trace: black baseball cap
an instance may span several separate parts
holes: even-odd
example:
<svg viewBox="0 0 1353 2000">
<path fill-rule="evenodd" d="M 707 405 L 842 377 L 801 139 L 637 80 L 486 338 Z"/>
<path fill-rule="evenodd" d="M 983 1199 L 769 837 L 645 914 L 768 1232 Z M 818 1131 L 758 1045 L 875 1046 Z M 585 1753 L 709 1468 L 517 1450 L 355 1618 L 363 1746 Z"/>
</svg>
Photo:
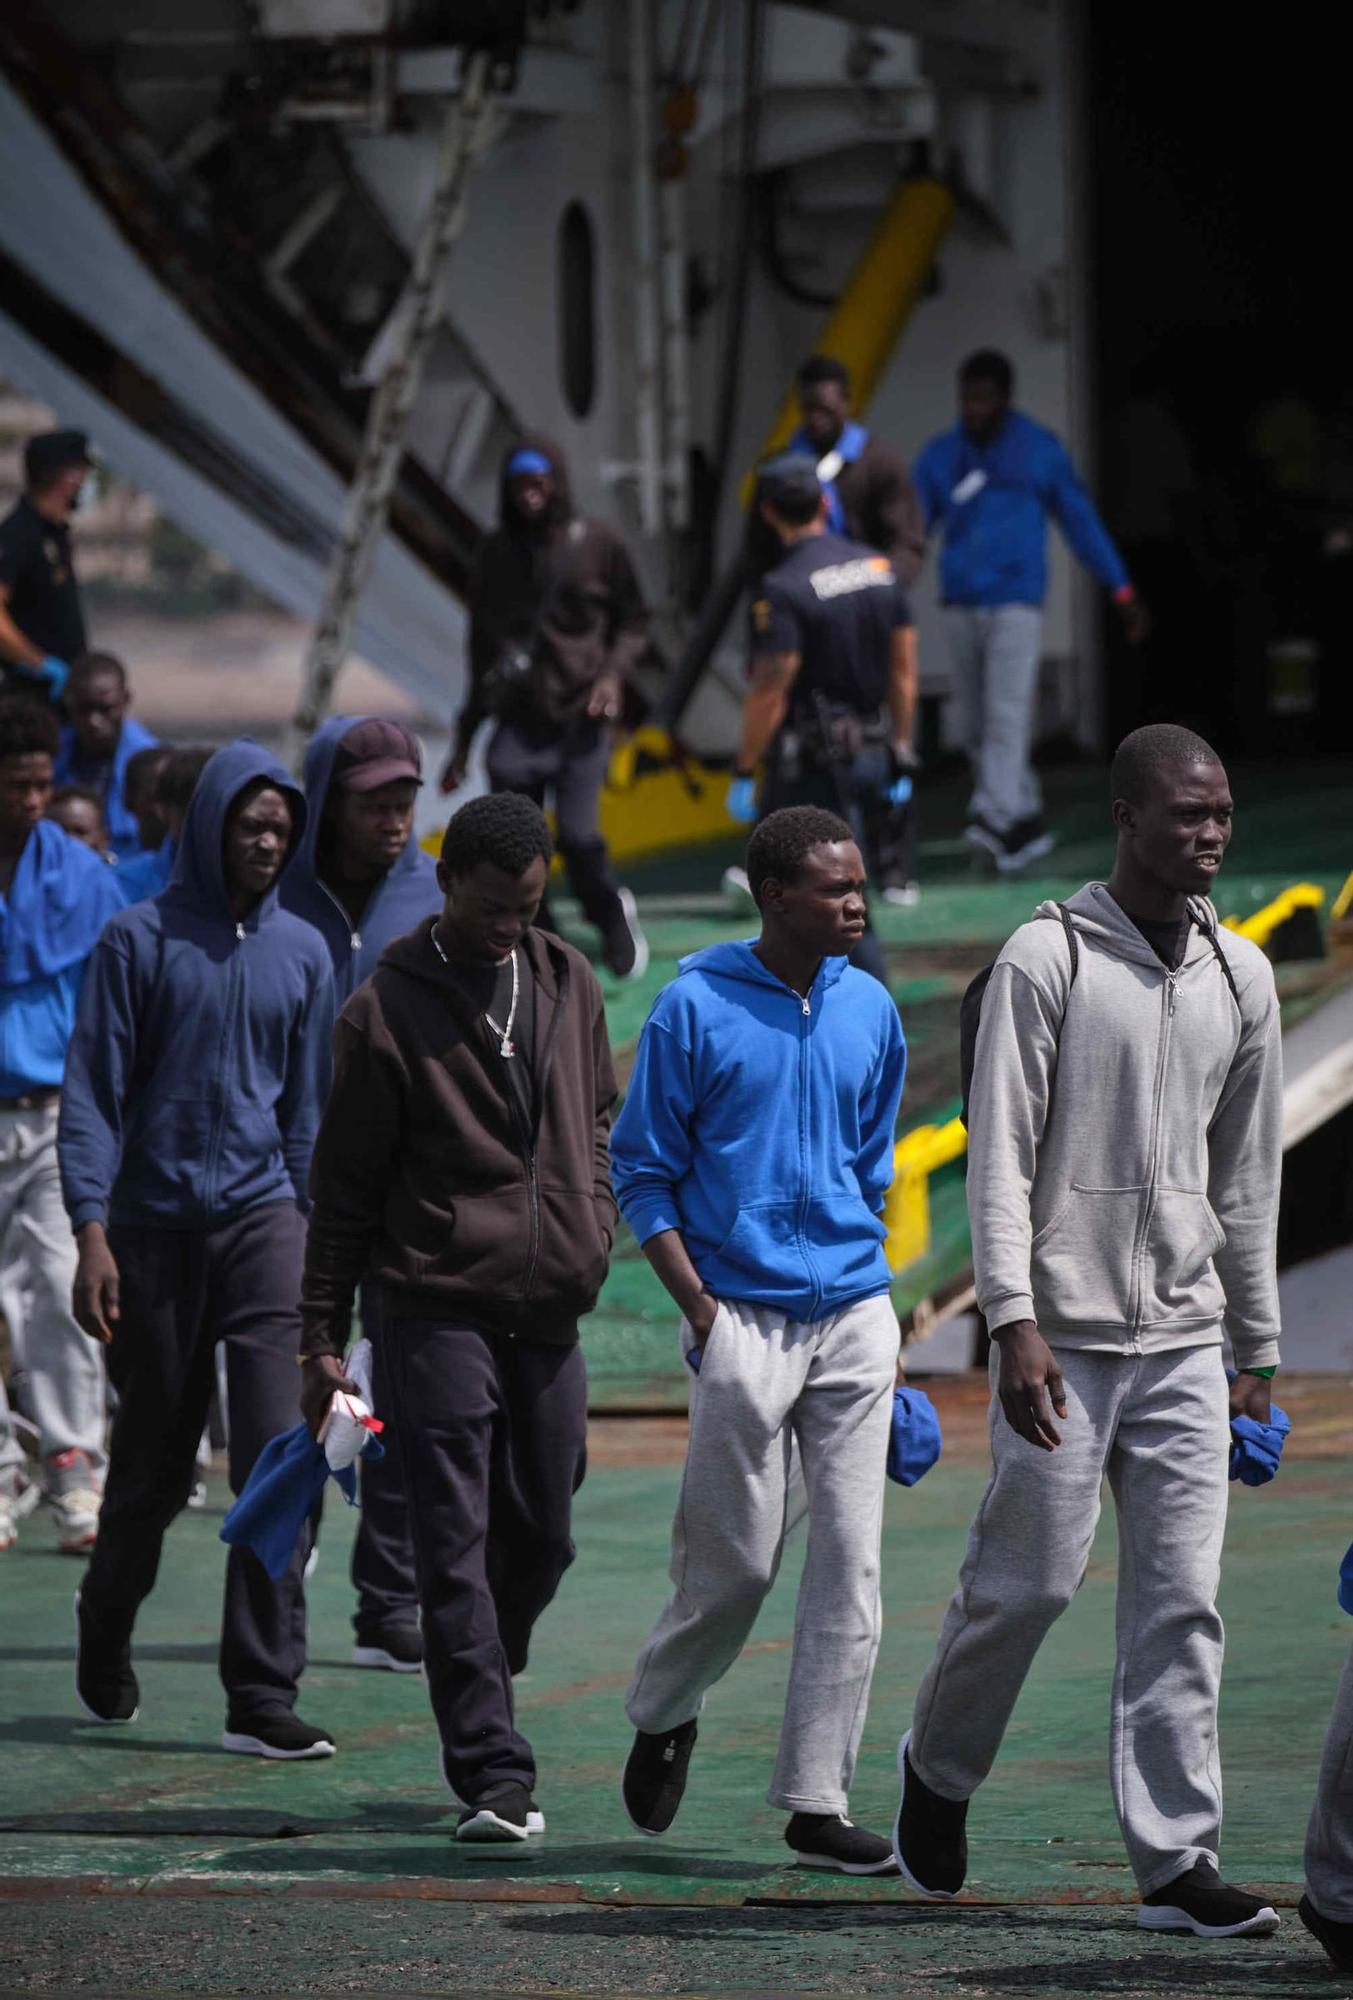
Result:
<svg viewBox="0 0 1353 2000">
<path fill-rule="evenodd" d="M 25 476 L 29 486 L 40 487 L 65 470 L 93 465 L 87 434 L 72 428 L 41 433 L 29 440 L 24 453 Z"/>
<path fill-rule="evenodd" d="M 802 453 L 785 452 L 767 460 L 758 468 L 756 486 L 756 501 L 775 508 L 785 502 L 798 508 L 818 505 L 823 497 L 814 459 Z"/>
</svg>

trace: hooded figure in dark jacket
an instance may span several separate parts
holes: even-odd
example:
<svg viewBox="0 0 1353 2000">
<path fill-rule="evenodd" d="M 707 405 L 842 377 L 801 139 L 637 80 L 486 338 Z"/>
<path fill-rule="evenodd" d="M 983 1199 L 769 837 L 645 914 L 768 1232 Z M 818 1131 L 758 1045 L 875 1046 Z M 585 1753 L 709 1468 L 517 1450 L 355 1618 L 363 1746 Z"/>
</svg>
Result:
<svg viewBox="0 0 1353 2000">
<path fill-rule="evenodd" d="M 231 1487 L 239 1493 L 262 1446 L 298 1421 L 299 1282 L 305 1234 L 302 1205 L 328 1068 L 333 1009 L 330 956 L 315 930 L 278 906 L 277 883 L 305 828 L 305 802 L 287 773 L 260 745 L 242 738 L 211 757 L 188 808 L 169 888 L 110 920 L 85 975 L 68 1062 L 58 1141 L 64 1196 L 79 1245 L 74 1311 L 88 1334 L 109 1343 L 109 1369 L 120 1396 L 98 1542 L 78 1598 L 77 1696 L 95 1721 L 132 1722 L 140 1700 L 130 1652 L 134 1617 L 154 1583 L 164 1531 L 186 1502 L 214 1378 L 216 1342 L 226 1345 Z M 276 1584 L 251 1552 L 235 1547 L 228 1556 L 220 1671 L 228 1698 L 224 1749 L 282 1759 L 332 1754 L 332 1739 L 293 1713 L 304 1660 L 303 1540 Z"/>
<path fill-rule="evenodd" d="M 623 715 L 627 685 L 648 644 L 648 615 L 638 580 L 621 536 L 609 525 L 575 511 L 564 455 L 550 439 L 531 433 L 502 462 L 498 527 L 482 543 L 467 592 L 470 613 L 469 690 L 441 787 L 450 793 L 462 782 L 474 733 L 487 715 L 497 722 L 486 756 L 492 790 L 520 792 L 541 804 L 550 793 L 557 819 L 560 854 L 584 914 L 600 935 L 606 964 L 617 977 L 639 977 L 649 958 L 632 895 L 615 882 L 599 823 L 599 799 L 609 760 L 612 729 Z M 554 928 L 547 908 L 541 913 L 541 927 Z"/>
<path fill-rule="evenodd" d="M 302 768 L 309 815 L 299 849 L 282 883 L 281 903 L 316 927 L 330 949 L 338 1007 L 373 972 L 389 944 L 441 910 L 435 862 L 413 838 L 414 805 L 422 779 L 418 741 L 399 723 L 375 717 L 333 718 L 315 732 Z M 353 1663 L 362 1666 L 414 1673 L 423 1662 L 414 1557 L 400 1468 L 398 1439 L 389 1434 L 384 1457 L 359 1460 L 361 1510 L 353 1545 L 352 1580 L 358 1596 Z M 379 1413 L 386 1403 L 378 1292 L 372 1284 L 362 1285 L 361 1328 L 371 1342 L 374 1406 Z"/>
</svg>

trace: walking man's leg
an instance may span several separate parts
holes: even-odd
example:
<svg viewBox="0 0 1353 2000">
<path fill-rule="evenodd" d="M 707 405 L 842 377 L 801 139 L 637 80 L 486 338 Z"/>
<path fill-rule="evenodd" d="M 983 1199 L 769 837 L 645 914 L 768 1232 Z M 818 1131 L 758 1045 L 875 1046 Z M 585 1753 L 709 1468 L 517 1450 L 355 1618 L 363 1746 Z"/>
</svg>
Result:
<svg viewBox="0 0 1353 2000">
<path fill-rule="evenodd" d="M 351 1578 L 358 1600 L 354 1621 L 354 1665 L 417 1673 L 424 1655 L 418 1624 L 418 1587 L 397 1433 L 391 1428 L 382 1439 L 385 1449 L 382 1458 L 359 1460 L 360 1513 L 353 1544 Z M 361 1293 L 361 1329 L 371 1345 L 373 1406 L 379 1417 L 388 1402 L 378 1296 L 370 1280 Z"/>
<path fill-rule="evenodd" d="M 1316 1794 L 1307 1830 L 1304 1863 L 1305 1892 L 1298 1909 L 1302 1920 L 1341 1971 L 1353 1972 L 1353 1652 L 1349 1650 L 1325 1737 Z"/>
<path fill-rule="evenodd" d="M 673 1767 L 680 1758 L 682 1776 L 705 1692 L 727 1672 L 744 1645 L 778 1570 L 783 1549 L 794 1409 L 813 1357 L 811 1331 L 766 1309 L 721 1301 L 692 1385 L 689 1439 L 673 1530 L 670 1573 L 674 1591 L 641 1653 L 626 1700 L 627 1715 L 640 1733 L 625 1772 L 625 1802 L 632 1821 L 646 1832 L 663 1832 L 675 1815 L 681 1788 L 671 1798 Z M 690 1330 L 683 1321 L 682 1342 L 689 1343 Z"/>
<path fill-rule="evenodd" d="M 610 730 L 602 720 L 590 719 L 575 724 L 563 741 L 553 783 L 560 853 L 572 888 L 586 918 L 599 933 L 607 966 L 618 977 L 638 977 L 646 968 L 649 955 L 632 894 L 617 884 L 600 826 L 600 797 L 610 760 Z"/>
<path fill-rule="evenodd" d="M 399 1432 L 420 1591 L 426 1677 L 441 1740 L 443 1771 L 452 1790 L 467 1807 L 466 1824 L 486 1807 L 485 1831 L 491 1833 L 492 1806 L 510 1787 L 531 1794 L 537 1775 L 532 1748 L 516 1727 L 510 1674 L 488 1575 L 489 1525 L 506 1408 L 495 1337 L 475 1330 L 427 1321 L 386 1318 L 388 1420 Z"/>
<path fill-rule="evenodd" d="M 264 1446 L 300 1421 L 298 1356 L 300 1336 L 299 1301 L 305 1225 L 293 1203 L 262 1203 L 203 1239 L 211 1277 L 212 1337 L 225 1341 L 231 1488 L 238 1495 Z M 274 1582 L 251 1550 L 233 1545 L 227 1558 L 220 1665 L 228 1705 L 223 1747 L 241 1753 L 288 1760 L 331 1755 L 335 1745 L 327 1733 L 304 1723 L 293 1713 L 306 1658 L 303 1571 L 311 1540 L 308 1529 L 300 1536 L 284 1574 Z"/>
<path fill-rule="evenodd" d="M 1011 848 L 1009 837 L 1041 821 L 1042 791 L 1032 766 L 1031 755 L 1041 651 L 1042 617 L 1037 608 L 1010 604 L 986 613 L 988 620 L 983 687 L 980 766 L 980 791 L 985 802 L 983 815 Z"/>
<path fill-rule="evenodd" d="M 495 1458 L 489 1517 L 487 1570 L 496 1608 L 500 1640 L 510 1676 L 525 1671 L 533 1627 L 551 1601 L 576 1554 L 570 1530 L 572 1502 L 586 1469 L 587 1381 L 581 1345 L 557 1346 L 517 1339 L 508 1344 L 499 1364 L 504 1397 L 504 1422 Z"/>
<path fill-rule="evenodd" d="M 983 825 L 994 832 L 993 805 L 983 786 L 982 744 L 983 730 L 983 693 L 986 663 L 986 638 L 990 614 L 980 609 L 954 606 L 946 610 L 950 671 L 950 698 L 953 735 L 968 760 L 973 787 L 966 812 L 970 826 Z"/>
<path fill-rule="evenodd" d="M 880 1550 L 887 1444 L 899 1342 L 897 1316 L 888 1295 L 853 1304 L 819 1326 L 815 1356 L 792 1420 L 800 1447 L 809 1511 L 808 1551 L 799 1590 L 790 1678 L 779 1750 L 768 1801 L 792 1813 L 785 1837 L 803 1863 L 857 1874 L 895 1872 L 888 1839 L 847 1824 L 845 1817 L 881 1631 Z"/>
</svg>

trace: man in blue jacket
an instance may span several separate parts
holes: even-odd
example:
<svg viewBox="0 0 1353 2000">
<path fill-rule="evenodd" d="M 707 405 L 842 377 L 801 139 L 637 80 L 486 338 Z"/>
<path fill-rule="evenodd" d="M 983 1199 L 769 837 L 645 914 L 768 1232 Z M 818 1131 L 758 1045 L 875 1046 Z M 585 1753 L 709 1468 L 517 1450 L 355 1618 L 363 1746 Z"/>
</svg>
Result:
<svg viewBox="0 0 1353 2000">
<path fill-rule="evenodd" d="M 82 1555 L 96 1538 L 103 1471 L 106 1392 L 101 1358 L 78 1327 L 69 1308 L 76 1252 L 60 1198 L 56 1147 L 58 1108 L 64 1065 L 85 965 L 105 921 L 121 907 L 113 873 L 96 854 L 44 818 L 52 789 L 58 726 L 53 710 L 24 694 L 0 698 L 0 1284 L 16 1357 L 21 1357 L 28 1384 L 27 1409 L 37 1427 L 48 1503 L 62 1551 Z M 17 1540 L 16 1507 L 25 1464 L 0 1379 L 0 1552 Z"/>
<path fill-rule="evenodd" d="M 777 1573 L 785 1538 L 794 1442 L 798 1441 L 811 1525 L 772 1803 L 791 1812 L 785 1837 L 804 1865 L 856 1874 L 893 1873 L 888 1839 L 853 1826 L 845 1816 L 880 1631 L 879 1552 L 889 1421 L 899 1343 L 880 1215 L 892 1174 L 894 1131 L 906 1064 L 902 1030 L 886 989 L 847 962 L 865 924 L 863 860 L 845 821 L 809 805 L 769 814 L 749 841 L 746 870 L 763 922 L 755 942 L 716 945 L 687 958 L 650 1013 L 611 1148 L 620 1208 L 683 1316 L 679 1342 L 692 1375 L 690 1440 L 672 1537 L 672 1596 L 642 1654 L 625 1705 L 637 1732 L 622 1789 L 630 1821 L 649 1835 L 666 1831 L 678 1810 L 704 1695 L 736 1660 Z"/>
<path fill-rule="evenodd" d="M 278 907 L 277 881 L 305 826 L 305 802 L 283 768 L 257 744 L 241 738 L 210 759 L 188 811 L 169 889 L 124 911 L 108 925 L 90 962 L 70 1052 L 58 1139 L 63 1193 L 79 1247 L 74 1311 L 88 1333 L 106 1343 L 119 1397 L 99 1539 L 78 1600 L 77 1694 L 87 1713 L 105 1723 L 134 1721 L 140 1696 L 130 1654 L 135 1614 L 154 1584 L 165 1529 L 186 1503 L 214 1376 L 215 1343 L 226 1345 L 231 1486 L 238 1493 L 263 1445 L 299 1420 L 299 1296 L 305 1229 L 301 1210 L 328 1065 L 333 1009 L 330 958 L 314 929 Z M 228 1696 L 224 1749 L 280 1759 L 332 1754 L 333 1739 L 293 1713 L 304 1658 L 303 1539 L 276 1585 L 253 1553 L 233 1547 L 227 1562 L 220 1674 Z"/>
<path fill-rule="evenodd" d="M 399 723 L 374 717 L 332 719 L 318 730 L 307 752 L 302 775 L 309 809 L 305 835 L 280 892 L 283 905 L 318 929 L 330 949 L 337 1007 L 373 972 L 386 946 L 441 912 L 434 857 L 422 851 L 413 837 L 414 804 L 423 778 L 418 741 Z M 353 1662 L 360 1666 L 416 1673 L 423 1660 L 414 1554 L 397 1454 L 399 1441 L 390 1432 L 383 1459 L 360 1461 L 361 1511 L 352 1555 L 352 1580 L 358 1595 Z M 361 1293 L 362 1327 L 372 1344 L 374 1401 L 378 1413 L 387 1406 L 378 1298 L 368 1282 Z"/>
<path fill-rule="evenodd" d="M 156 747 L 157 738 L 130 715 L 131 691 L 124 664 L 110 652 L 86 653 L 72 668 L 64 699 L 70 721 L 62 731 L 55 771 L 56 784 L 77 783 L 95 791 L 102 802 L 110 848 L 118 857 L 131 857 L 142 852 L 141 826 L 128 798 L 128 765 L 138 752 Z"/>
<path fill-rule="evenodd" d="M 927 443 L 912 471 L 929 529 L 943 531 L 939 589 L 950 627 L 953 696 L 960 740 L 973 768 L 974 788 L 968 811 L 967 841 L 1005 873 L 1017 871 L 1050 852 L 1056 841 L 1043 822 L 1041 789 L 1030 760 L 1047 580 L 1046 524 L 1055 518 L 1074 554 L 1110 591 L 1132 644 L 1145 637 L 1146 617 L 1126 569 L 1058 437 L 1011 407 L 1014 371 L 1004 355 L 983 350 L 967 358 L 959 372 L 960 422 Z"/>
</svg>

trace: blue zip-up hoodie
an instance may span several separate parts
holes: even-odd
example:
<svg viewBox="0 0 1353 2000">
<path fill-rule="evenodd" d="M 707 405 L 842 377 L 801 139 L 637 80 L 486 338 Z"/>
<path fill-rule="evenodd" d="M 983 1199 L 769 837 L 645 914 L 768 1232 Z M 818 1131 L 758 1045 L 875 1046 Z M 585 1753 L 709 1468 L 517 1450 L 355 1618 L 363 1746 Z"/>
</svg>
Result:
<svg viewBox="0 0 1353 2000">
<path fill-rule="evenodd" d="M 960 425 L 930 440 L 913 466 L 912 477 L 923 506 L 928 530 L 942 526 L 944 541 L 940 564 L 941 598 L 946 605 L 985 608 L 1013 605 L 1042 606 L 1047 590 L 1046 521 L 1055 518 L 1075 555 L 1108 589 L 1117 590 L 1129 582 L 1125 565 L 1076 473 L 1067 449 L 1051 431 L 1013 410 L 988 445 L 975 444 Z"/>
<path fill-rule="evenodd" d="M 294 813 L 293 856 L 305 825 L 305 800 L 284 769 L 257 743 L 241 738 L 216 753 L 205 768 L 189 808 L 168 889 L 122 912 L 106 926 L 88 966 L 67 1065 L 58 1140 L 64 1199 L 74 1228 L 92 1220 L 199 1230 L 211 1229 L 266 1201 L 305 1200 L 306 1181 L 327 1078 L 334 1013 L 331 966 L 324 942 L 309 925 L 279 907 L 275 886 L 242 921 L 230 912 L 223 862 L 223 837 L 229 808 L 242 789 L 263 778 L 286 795 Z"/>
<path fill-rule="evenodd" d="M 880 1212 L 893 1175 L 894 1131 L 905 1071 L 905 1042 L 895 1007 L 883 986 L 838 956 L 824 960 L 806 1002 L 764 967 L 748 942 L 715 945 L 681 960 L 679 977 L 659 994 L 642 1033 L 627 1096 L 611 1139 L 612 1177 L 620 1208 L 641 1244 L 665 1229 L 679 1229 L 704 1285 L 716 1296 L 770 1307 L 809 1322 L 889 1289 Z"/>
<path fill-rule="evenodd" d="M 154 747 L 160 740 L 131 716 L 122 722 L 119 739 L 110 761 L 93 767 L 82 763 L 74 730 L 70 725 L 63 728 L 54 767 L 55 784 L 77 783 L 97 790 L 103 801 L 104 818 L 111 848 L 122 859 L 142 853 L 139 825 L 125 801 L 126 769 L 131 758 L 142 749 Z"/>
<path fill-rule="evenodd" d="M 369 717 L 348 717 L 329 720 L 316 732 L 306 753 L 302 776 L 309 811 L 304 834 L 281 886 L 281 904 L 318 930 L 330 949 L 337 1003 L 340 1008 L 359 983 L 371 974 L 386 946 L 440 912 L 443 899 L 436 881 L 436 862 L 412 839 L 369 897 L 358 928 L 354 930 L 344 909 L 319 877 L 317 861 L 323 815 L 337 751 L 344 736 Z"/>
</svg>

